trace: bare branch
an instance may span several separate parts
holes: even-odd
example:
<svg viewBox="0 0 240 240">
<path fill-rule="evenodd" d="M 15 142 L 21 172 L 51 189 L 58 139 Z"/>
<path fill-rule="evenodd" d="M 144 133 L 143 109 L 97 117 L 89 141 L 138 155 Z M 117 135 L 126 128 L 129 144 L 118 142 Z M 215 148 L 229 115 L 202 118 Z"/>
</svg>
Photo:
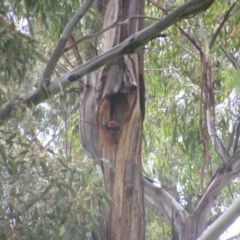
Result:
<svg viewBox="0 0 240 240">
<path fill-rule="evenodd" d="M 199 131 L 200 141 L 202 145 L 203 151 L 203 159 L 199 175 L 201 192 L 202 194 L 204 190 L 204 176 L 205 168 L 209 160 L 209 156 L 208 149 L 207 141 L 205 137 L 203 125 L 203 118 L 204 114 L 203 110 L 204 102 L 204 81 L 203 76 L 200 82 L 200 93 L 199 112 L 199 118 L 198 123 Z M 203 55 L 202 50 L 201 49 L 200 54 L 202 57 Z"/>
<path fill-rule="evenodd" d="M 49 59 L 43 55 L 43 54 L 38 51 L 39 50 L 34 49 L 33 52 L 36 57 L 42 62 L 44 63 L 48 63 L 49 61 Z M 61 65 L 57 63 L 55 67 L 56 67 L 56 69 L 60 71 L 62 73 L 66 73 L 68 70 Z"/>
<path fill-rule="evenodd" d="M 211 65 L 210 61 L 209 56 L 202 55 L 202 69 L 203 67 L 202 74 L 202 80 L 204 83 L 204 93 L 205 99 L 204 99 L 206 107 L 205 111 L 205 115 L 206 119 L 208 133 L 210 137 L 215 148 L 215 151 L 226 165 L 230 164 L 229 158 L 229 154 L 223 144 L 218 135 L 216 131 L 215 114 L 215 97 L 212 80 L 211 69 Z"/>
<path fill-rule="evenodd" d="M 199 175 L 201 192 L 203 192 L 204 188 L 204 183 L 203 185 L 204 180 L 204 176 L 205 168 L 209 160 L 208 149 L 206 140 L 204 136 L 204 133 L 202 123 L 203 122 L 202 117 L 203 113 L 202 109 L 203 103 L 203 90 L 205 86 L 204 85 L 204 79 L 202 79 L 201 84 L 200 104 L 199 124 L 199 129 L 200 141 L 203 147 L 203 159 Z M 197 43 L 192 36 L 191 36 L 183 29 L 176 23 L 175 26 L 178 28 L 182 35 L 184 35 L 192 44 L 199 52 L 202 59 L 204 59 L 204 54 L 202 49 Z M 160 9 L 166 14 L 168 14 L 167 10 L 154 0 L 150 0 L 152 3 L 154 5 Z M 205 74 L 205 70 L 204 72 L 203 76 Z M 203 68 L 206 69 L 208 68 Z"/>
<path fill-rule="evenodd" d="M 226 149 L 229 153 L 230 151 L 231 147 L 232 148 L 234 140 L 234 135 L 236 134 L 235 130 L 236 131 L 238 124 L 239 126 L 239 119 L 240 121 L 239 117 L 235 123 L 234 123 L 232 132 L 230 133 L 229 134 L 229 138 L 227 142 Z"/>
<path fill-rule="evenodd" d="M 64 51 L 65 52 L 69 51 L 71 49 L 81 42 L 88 39 L 96 37 L 100 35 L 108 30 L 113 27 L 119 25 L 123 25 L 128 23 L 132 20 L 138 18 L 143 18 L 148 19 L 155 20 L 159 21 L 161 19 L 157 18 L 151 17 L 143 15 L 134 15 L 121 22 L 116 21 L 109 26 L 96 33 L 85 36 L 77 40 L 72 44 L 68 47 L 65 48 Z"/>
<path fill-rule="evenodd" d="M 80 54 L 77 46 L 74 46 L 72 50 L 73 53 L 75 57 L 76 62 L 76 66 L 79 66 L 84 63 L 83 62 L 82 58 Z M 74 38 L 73 33 L 68 40 L 69 44 L 71 44 L 71 45 L 75 43 L 76 43 L 75 36 Z"/>
<path fill-rule="evenodd" d="M 181 17 L 184 18 L 188 18 L 193 16 L 201 12 L 206 10 L 213 4 L 215 0 L 200 0 L 196 1 L 192 0 L 191 3 L 191 7 L 187 8 L 185 12 L 183 13 Z"/>
<path fill-rule="evenodd" d="M 182 28 L 177 24 L 174 25 L 179 29 L 179 30 L 181 33 L 182 34 L 191 42 L 200 53 L 202 53 L 202 51 L 200 47 L 194 39 Z M 150 0 L 152 4 L 156 6 L 157 8 L 161 9 L 164 13 L 165 14 L 167 15 L 168 13 L 167 9 L 160 5 L 159 3 L 155 2 L 155 0 Z M 193 54 L 189 52 L 189 54 L 193 56 L 196 60 L 196 58 Z M 183 48 L 182 46 L 178 44 L 179 47 Z"/>
<path fill-rule="evenodd" d="M 84 15 L 88 10 L 94 1 L 95 0 L 85 0 L 85 1 L 79 9 L 73 16 L 71 20 L 69 21 L 67 25 L 63 31 L 56 47 L 45 68 L 43 72 L 42 78 L 41 89 L 45 89 L 50 83 L 50 77 L 54 69 L 64 50 L 64 48 L 72 31 L 79 21 Z"/>
<path fill-rule="evenodd" d="M 228 210 L 227 210 L 210 226 L 198 240 L 199 240 L 218 239 L 218 238 L 237 218 L 240 214 L 240 198 L 239 198 L 230 206 Z"/>
<path fill-rule="evenodd" d="M 197 1 L 191 0 L 193 1 L 188 1 L 191 2 L 191 6 L 188 7 L 185 12 L 182 13 L 181 18 L 187 18 L 195 15 L 199 13 L 208 9 L 214 2 L 214 0 L 209 0 Z M 150 0 L 152 3 L 154 5 L 160 9 L 166 14 L 168 14 L 166 8 L 165 8 L 159 4 L 160 3 L 153 1 L 155 0 Z"/>
<path fill-rule="evenodd" d="M 179 239 L 184 239 L 183 234 L 184 236 L 184 229 L 181 227 L 186 225 L 187 223 L 186 219 L 188 218 L 188 214 L 180 204 L 168 193 L 163 189 L 160 187 L 154 186 L 152 181 L 144 177 L 143 176 L 144 194 L 144 201 L 145 207 L 149 208 L 152 211 L 157 215 L 162 218 L 177 232 L 179 236 L 183 237 Z"/>
<path fill-rule="evenodd" d="M 236 235 L 226 239 L 224 240 L 235 240 L 239 238 L 240 237 L 240 233 L 236 234 Z"/>
<path fill-rule="evenodd" d="M 240 169 L 240 151 L 231 156 L 231 160 L 232 170 L 230 169 L 224 164 L 217 170 L 209 184 L 205 190 L 204 194 L 203 194 L 201 199 L 194 211 L 194 215 L 199 216 L 198 219 L 198 230 L 201 234 L 204 230 L 208 215 L 214 202 L 214 201 L 222 189 L 226 186 L 234 179 L 239 175 Z"/>
<path fill-rule="evenodd" d="M 239 145 L 240 130 L 240 119 L 238 119 L 238 124 L 236 130 L 235 143 L 234 141 L 233 153 L 235 153 L 236 152 Z"/>
<path fill-rule="evenodd" d="M 49 86 L 46 87 L 46 89 L 40 89 L 21 96 L 19 100 L 13 100 L 3 105 L 0 110 L 0 126 L 5 121 L 10 118 L 14 117 L 17 109 L 23 104 L 27 105 L 29 108 L 38 104 L 42 102 L 51 96 L 58 93 L 72 84 L 72 82 L 82 77 L 116 59 L 128 54 L 134 53 L 138 49 L 146 45 L 146 43 L 155 37 L 162 31 L 183 18 L 183 13 L 186 18 L 186 12 L 188 12 L 190 17 L 191 13 L 192 14 L 189 10 L 197 4 L 201 4 L 202 0 L 190 0 L 176 9 L 158 22 L 136 33 L 128 38 L 120 44 L 116 46 L 110 50 L 102 54 L 82 65 L 74 69 L 60 78 L 56 80 L 51 82 Z M 211 0 L 205 0 L 204 3 L 208 2 L 212 4 L 214 2 Z"/>
<path fill-rule="evenodd" d="M 224 48 L 219 45 L 219 47 L 223 52 L 232 64 L 237 71 L 239 67 L 239 66 L 237 62 L 235 62 L 233 56 L 232 56 L 229 54 L 227 52 Z"/>
</svg>

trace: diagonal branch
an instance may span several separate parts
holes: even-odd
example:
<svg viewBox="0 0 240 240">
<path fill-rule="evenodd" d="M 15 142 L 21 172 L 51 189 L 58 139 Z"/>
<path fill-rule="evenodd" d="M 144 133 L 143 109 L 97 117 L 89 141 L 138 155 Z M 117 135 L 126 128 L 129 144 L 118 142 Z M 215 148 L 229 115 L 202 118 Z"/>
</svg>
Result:
<svg viewBox="0 0 240 240">
<path fill-rule="evenodd" d="M 211 210 L 211 208 L 216 198 L 219 194 L 222 189 L 226 186 L 234 179 L 239 175 L 240 169 L 240 151 L 231 156 L 230 160 L 232 166 L 232 170 L 227 169 L 225 164 L 224 164 L 217 170 L 209 184 L 205 190 L 204 194 L 203 194 L 201 199 L 194 211 L 194 215 L 198 217 L 197 222 L 198 220 L 197 225 L 200 226 L 198 229 L 200 232 L 204 230 L 208 215 Z"/>
<path fill-rule="evenodd" d="M 181 17 L 184 18 L 188 18 L 193 16 L 199 13 L 208 9 L 214 2 L 214 0 L 202 0 L 196 1 L 192 0 L 191 3 L 191 7 L 187 8 L 185 12 L 183 13 Z"/>
<path fill-rule="evenodd" d="M 185 30 L 176 23 L 175 25 L 179 30 L 181 33 L 182 34 L 187 38 L 200 53 L 202 53 L 202 49 L 201 48 L 194 39 L 194 38 L 189 35 Z M 152 4 L 163 11 L 166 16 L 168 13 L 168 11 L 162 6 L 154 0 L 150 0 Z M 192 55 L 195 59 L 196 57 Z M 178 46 L 181 47 L 183 46 Z M 189 54 L 191 54 L 190 52 Z"/>
<path fill-rule="evenodd" d="M 36 57 L 42 62 L 47 64 L 49 61 L 49 59 L 40 52 L 38 50 L 34 49 L 33 52 Z M 67 69 L 63 66 L 62 65 L 57 63 L 55 67 L 58 71 L 59 69 L 59 72 L 64 73 L 68 72 L 67 71 Z"/>
<path fill-rule="evenodd" d="M 203 68 L 202 73 L 202 80 L 204 83 L 204 93 L 206 109 L 205 110 L 206 123 L 208 132 L 209 135 L 212 140 L 213 145 L 215 148 L 215 150 L 219 156 L 226 165 L 229 165 L 229 154 L 223 144 L 218 135 L 216 131 L 215 114 L 215 100 L 211 70 L 211 65 L 210 61 L 209 56 L 202 55 L 201 63 Z"/>
<path fill-rule="evenodd" d="M 1 107 L 0 112 L 0 125 L 8 119 L 13 117 L 19 107 L 23 104 L 28 106 L 29 108 L 38 104 L 42 102 L 51 96 L 58 93 L 72 84 L 72 81 L 76 80 L 96 70 L 110 62 L 119 58 L 125 55 L 133 53 L 138 49 L 146 45 L 149 41 L 155 37 L 162 31 L 183 18 L 183 13 L 186 18 L 190 16 L 195 13 L 190 11 L 193 5 L 196 6 L 197 4 L 201 5 L 202 1 L 200 0 L 190 0 L 173 11 L 156 23 L 151 26 L 144 29 L 136 33 L 125 40 L 125 41 L 106 52 L 78 67 L 56 80 L 51 82 L 49 86 L 44 90 L 40 88 L 39 89 L 26 94 L 22 96 L 17 101 L 16 99 L 8 102 Z M 208 2 L 212 4 L 214 0 L 205 0 L 204 3 Z M 47 70 L 45 76 L 50 76 Z M 49 65 L 49 69 L 52 69 L 53 65 Z M 185 13 L 188 12 L 188 15 Z"/>
<path fill-rule="evenodd" d="M 181 240 L 182 239 L 184 239 L 184 230 L 181 226 L 186 226 L 187 222 L 188 215 L 189 215 L 179 203 L 167 192 L 163 189 L 159 187 L 154 186 L 151 180 L 149 180 L 145 177 L 143 177 L 144 193 L 144 201 L 145 207 L 151 210 L 152 211 L 157 215 L 162 218 L 172 227 L 173 233 L 173 234 L 177 233 L 178 236 L 182 236 Z"/>
<path fill-rule="evenodd" d="M 237 62 L 232 55 L 227 53 L 227 52 L 223 47 L 219 45 L 219 47 L 225 55 L 229 60 L 236 70 L 240 69 L 239 68 L 239 66 Z"/>
<path fill-rule="evenodd" d="M 239 145 L 239 141 L 240 131 L 240 120 L 238 120 L 237 128 L 236 129 L 235 140 L 233 150 L 233 154 L 236 152 Z"/>
<path fill-rule="evenodd" d="M 88 10 L 94 1 L 95 0 L 85 0 L 85 1 L 79 9 L 73 16 L 71 20 L 70 20 L 65 28 L 62 33 L 57 45 L 44 70 L 42 76 L 42 81 L 40 87 L 42 89 L 46 88 L 50 83 L 50 77 L 57 63 L 61 56 L 64 51 L 64 48 L 74 28 L 80 20 Z"/>
<path fill-rule="evenodd" d="M 211 41 L 209 45 L 209 49 L 211 49 L 213 46 L 222 28 L 226 22 L 229 18 L 230 17 L 230 13 L 231 13 L 233 9 L 236 5 L 238 2 L 239 1 L 235 1 L 231 6 L 227 12 L 225 14 L 222 21 L 214 34 Z"/>
<path fill-rule="evenodd" d="M 83 41 L 88 39 L 96 37 L 102 34 L 111 28 L 115 27 L 114 26 L 127 24 L 128 23 L 133 20 L 137 18 L 141 18 L 155 20 L 159 21 L 160 20 L 159 18 L 151 17 L 143 15 L 134 15 L 121 22 L 116 21 L 107 27 L 103 29 L 98 32 L 82 37 L 81 38 L 77 40 L 69 46 L 64 49 L 64 52 L 66 52 L 68 51 Z"/>
<path fill-rule="evenodd" d="M 210 226 L 198 240 L 217 239 L 218 239 L 223 232 L 239 217 L 240 213 L 240 198 L 238 198 L 217 220 Z"/>
<path fill-rule="evenodd" d="M 232 171 L 227 170 L 225 163 L 217 170 L 202 196 L 192 215 L 193 217 L 191 221 L 194 221 L 194 225 L 198 227 L 195 228 L 196 233 L 193 234 L 196 236 L 200 236 L 204 230 L 206 226 L 206 222 L 214 202 L 220 191 L 239 175 L 240 169 L 240 151 L 231 156 Z M 153 182 L 145 177 L 143 177 L 145 207 L 152 211 L 157 215 L 162 218 L 180 234 L 181 234 L 181 228 L 178 227 L 182 224 L 188 224 L 187 219 L 190 219 L 190 216 L 173 197 L 164 190 L 164 189 L 154 186 Z M 181 213 L 175 221 L 171 221 L 172 216 L 176 216 L 173 214 L 181 212 Z"/>
</svg>

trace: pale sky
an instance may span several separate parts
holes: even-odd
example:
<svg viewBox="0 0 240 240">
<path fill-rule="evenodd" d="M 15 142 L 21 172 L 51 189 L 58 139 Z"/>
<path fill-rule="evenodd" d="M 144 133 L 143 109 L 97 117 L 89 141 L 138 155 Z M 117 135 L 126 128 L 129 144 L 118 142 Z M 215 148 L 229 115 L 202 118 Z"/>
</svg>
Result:
<svg viewBox="0 0 240 240">
<path fill-rule="evenodd" d="M 231 237 L 235 236 L 240 233 L 240 216 L 228 229 L 228 230 L 221 235 L 220 240 L 225 240 Z"/>
</svg>

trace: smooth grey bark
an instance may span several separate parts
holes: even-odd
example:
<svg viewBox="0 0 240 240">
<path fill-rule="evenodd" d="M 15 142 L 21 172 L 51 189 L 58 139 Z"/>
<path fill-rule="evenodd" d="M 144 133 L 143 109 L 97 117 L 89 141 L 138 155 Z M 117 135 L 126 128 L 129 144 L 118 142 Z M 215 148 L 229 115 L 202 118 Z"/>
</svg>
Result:
<svg viewBox="0 0 240 240">
<path fill-rule="evenodd" d="M 204 232 L 202 236 L 197 239 L 199 240 L 208 240 L 217 239 L 240 215 L 240 198 L 238 198 L 220 217 Z"/>
<path fill-rule="evenodd" d="M 84 15 L 89 9 L 94 1 L 95 0 L 85 0 L 85 1 L 75 14 L 73 16 L 68 23 L 64 29 L 58 42 L 56 47 L 53 52 L 43 72 L 41 82 L 40 89 L 45 89 L 50 83 L 50 77 L 55 67 L 61 56 L 64 51 L 64 48 L 73 30 L 77 24 Z"/>
<path fill-rule="evenodd" d="M 115 171 L 108 165 L 101 162 L 101 166 L 104 178 L 104 187 L 112 198 L 113 204 L 105 223 L 102 226 L 101 239 L 112 240 L 112 239 L 119 240 L 123 239 L 140 240 L 145 240 L 145 226 L 141 160 L 142 128 L 144 106 L 143 105 L 144 92 L 141 91 L 143 84 L 143 52 L 139 52 L 141 53 L 124 56 L 107 64 L 101 69 L 92 73 L 86 80 L 88 85 L 87 91 L 81 102 L 80 112 L 82 119 L 88 119 L 93 123 L 92 127 L 94 130 L 89 133 L 84 130 L 91 125 L 85 121 L 79 122 L 82 143 L 86 146 L 91 153 L 99 158 L 108 159 Z M 100 11 L 101 20 L 104 28 L 105 28 L 118 20 L 123 21 L 134 15 L 143 15 L 144 5 L 144 0 L 121 0 L 117 1 L 113 0 L 105 1 L 105 6 Z M 105 52 L 122 42 L 127 38 L 143 28 L 143 18 L 137 18 L 126 25 L 119 25 L 104 33 L 103 50 Z M 113 119 L 121 125 L 121 129 L 117 132 L 110 131 L 104 127 L 103 121 Z M 92 103 L 90 109 L 88 103 Z"/>
<path fill-rule="evenodd" d="M 144 192 L 145 206 L 155 213 L 157 215 L 165 220 L 169 225 L 173 227 L 179 237 L 184 236 L 184 237 L 179 239 L 196 239 L 202 235 L 206 227 L 208 217 L 215 200 L 218 195 L 223 188 L 239 175 L 240 169 L 240 150 L 231 156 L 230 161 L 232 165 L 232 171 L 226 171 L 225 172 L 226 168 L 224 164 L 218 169 L 209 183 L 199 201 L 193 212 L 189 213 L 177 202 L 175 200 L 172 196 L 167 193 L 167 191 L 161 188 L 154 186 L 154 182 L 148 179 L 143 178 L 144 186 Z M 232 215 L 233 217 L 226 218 L 225 221 L 226 227 L 221 229 L 223 230 L 234 220 L 236 216 L 240 216 L 239 211 L 237 211 L 236 215 Z M 174 214 L 181 211 L 181 215 L 177 215 L 177 219 Z M 192 238 L 189 238 L 190 235 L 187 233 L 191 233 Z"/>
<path fill-rule="evenodd" d="M 35 90 L 19 97 L 19 99 L 14 99 L 4 104 L 0 109 L 0 125 L 9 119 L 14 117 L 16 113 L 16 109 L 20 107 L 21 104 L 26 104 L 30 108 L 44 101 L 48 98 L 60 92 L 68 87 L 73 83 L 69 81 L 69 76 L 77 76 L 80 78 L 96 70 L 110 62 L 119 58 L 127 54 L 130 54 L 134 52 L 142 46 L 143 46 L 162 31 L 173 24 L 182 19 L 190 16 L 194 14 L 196 10 L 198 11 L 202 11 L 206 10 L 206 6 L 213 4 L 214 0 L 207 0 L 203 1 L 199 0 L 191 0 L 186 3 L 182 5 L 165 17 L 155 24 L 136 33 L 129 37 L 125 40 L 116 46 L 106 52 L 78 67 L 69 72 L 63 76 L 53 81 L 43 90 L 41 89 Z"/>
</svg>

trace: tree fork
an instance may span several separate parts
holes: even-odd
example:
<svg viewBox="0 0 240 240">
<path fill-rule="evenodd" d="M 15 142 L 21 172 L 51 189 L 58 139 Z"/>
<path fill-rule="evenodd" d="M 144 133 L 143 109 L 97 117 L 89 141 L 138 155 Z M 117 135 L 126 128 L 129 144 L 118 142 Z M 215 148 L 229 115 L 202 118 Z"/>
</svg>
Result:
<svg viewBox="0 0 240 240">
<path fill-rule="evenodd" d="M 104 179 L 105 188 L 113 200 L 112 208 L 105 223 L 100 222 L 101 228 L 101 239 L 112 240 L 120 240 L 124 239 L 139 240 L 145 240 L 145 227 L 143 189 L 141 161 L 142 125 L 144 114 L 143 52 L 141 53 L 125 56 L 106 65 L 102 69 L 87 76 L 86 81 L 88 87 L 84 89 L 81 95 L 80 107 L 81 119 L 97 122 L 94 126 L 85 121 L 79 121 L 80 126 L 79 130 L 81 141 L 85 147 L 90 151 L 95 158 L 104 158 L 110 160 L 116 171 L 101 162 Z M 103 29 L 118 20 L 123 21 L 134 15 L 143 15 L 144 4 L 143 0 L 135 0 L 131 1 L 125 0 L 121 0 L 117 2 L 114 0 L 110 0 L 104 2 L 104 8 L 99 7 L 102 1 L 98 1 L 97 5 L 103 26 Z M 124 25 L 118 25 L 114 28 L 109 29 L 104 35 L 103 51 L 105 52 L 122 42 L 127 38 L 137 32 L 143 29 L 143 18 L 137 18 Z M 118 131 L 112 131 L 108 124 L 106 127 L 106 120 L 115 120 L 119 125 Z M 88 55 L 90 60 L 96 56 L 95 46 L 91 46 Z"/>
</svg>

